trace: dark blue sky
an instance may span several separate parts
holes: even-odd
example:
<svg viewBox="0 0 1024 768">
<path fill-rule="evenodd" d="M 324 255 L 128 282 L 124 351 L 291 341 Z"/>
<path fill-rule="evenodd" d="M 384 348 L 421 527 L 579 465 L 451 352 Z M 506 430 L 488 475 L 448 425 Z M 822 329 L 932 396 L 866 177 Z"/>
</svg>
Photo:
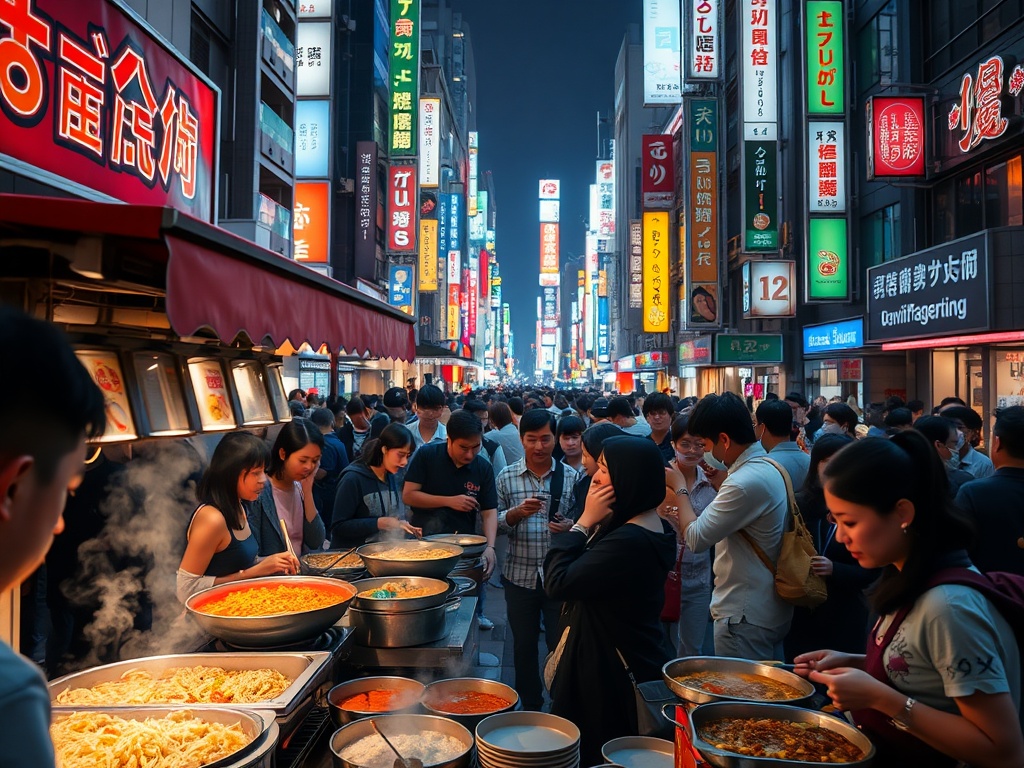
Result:
<svg viewBox="0 0 1024 768">
<path fill-rule="evenodd" d="M 544 177 L 561 180 L 561 259 L 584 252 L 584 223 L 589 215 L 589 185 L 593 183 L 597 151 L 596 114 L 611 114 L 614 96 L 614 66 L 628 24 L 642 22 L 641 0 L 452 0 L 452 6 L 470 26 L 477 73 L 477 128 L 480 142 L 479 173 L 492 172 L 497 204 L 496 248 L 501 267 L 503 300 L 510 303 L 517 358 L 527 360 L 535 335 L 539 261 L 538 181 Z M 529 376 L 532 362 L 520 366 Z"/>
</svg>

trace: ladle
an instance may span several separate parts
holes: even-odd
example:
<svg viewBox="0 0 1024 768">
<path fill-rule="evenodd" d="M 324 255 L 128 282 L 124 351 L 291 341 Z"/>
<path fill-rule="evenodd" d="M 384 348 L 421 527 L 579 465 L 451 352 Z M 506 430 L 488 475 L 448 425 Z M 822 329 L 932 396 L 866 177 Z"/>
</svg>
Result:
<svg viewBox="0 0 1024 768">
<path fill-rule="evenodd" d="M 373 729 L 384 741 L 391 750 L 396 754 L 397 758 L 393 768 L 424 768 L 423 762 L 418 758 L 404 758 L 381 731 L 378 726 L 375 720 L 371 720 L 370 722 Z"/>
</svg>

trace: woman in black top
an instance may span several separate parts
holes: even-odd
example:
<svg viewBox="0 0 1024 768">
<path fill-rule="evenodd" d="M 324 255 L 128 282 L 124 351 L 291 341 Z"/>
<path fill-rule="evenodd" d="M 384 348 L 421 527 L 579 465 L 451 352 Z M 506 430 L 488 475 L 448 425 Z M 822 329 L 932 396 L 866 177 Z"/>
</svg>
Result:
<svg viewBox="0 0 1024 768">
<path fill-rule="evenodd" d="M 625 436 L 606 439 L 580 521 L 566 534 L 554 538 L 544 564 L 545 589 L 550 597 L 568 602 L 564 616 L 570 633 L 552 685 L 552 713 L 571 719 L 581 730 L 581 765 L 600 763 L 602 745 L 614 737 L 638 734 L 634 692 L 618 652 L 623 655 L 638 683 L 660 679 L 662 666 L 675 655 L 662 630 L 659 617 L 664 598 L 664 584 L 676 554 L 674 535 L 655 510 L 664 498 L 664 467 L 658 447 L 648 438 Z"/>
</svg>

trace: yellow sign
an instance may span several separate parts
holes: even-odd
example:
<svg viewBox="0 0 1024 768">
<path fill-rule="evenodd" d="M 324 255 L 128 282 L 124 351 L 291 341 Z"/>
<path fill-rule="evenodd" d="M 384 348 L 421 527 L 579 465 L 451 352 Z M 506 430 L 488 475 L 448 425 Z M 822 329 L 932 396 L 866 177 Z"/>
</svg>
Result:
<svg viewBox="0 0 1024 768">
<path fill-rule="evenodd" d="M 670 311 L 670 261 L 669 212 L 643 212 L 643 331 L 647 333 L 664 333 L 669 331 Z"/>
<path fill-rule="evenodd" d="M 438 243 L 437 238 L 438 224 L 436 220 L 421 219 L 420 226 L 419 261 L 420 266 L 419 291 L 431 292 L 438 290 L 438 264 L 437 251 Z"/>
<path fill-rule="evenodd" d="M 607 297 L 607 270 L 600 270 L 598 274 L 598 297 Z"/>
<path fill-rule="evenodd" d="M 452 340 L 460 340 L 460 286 L 457 284 L 449 284 L 448 289 L 447 316 L 447 334 L 446 338 Z"/>
</svg>

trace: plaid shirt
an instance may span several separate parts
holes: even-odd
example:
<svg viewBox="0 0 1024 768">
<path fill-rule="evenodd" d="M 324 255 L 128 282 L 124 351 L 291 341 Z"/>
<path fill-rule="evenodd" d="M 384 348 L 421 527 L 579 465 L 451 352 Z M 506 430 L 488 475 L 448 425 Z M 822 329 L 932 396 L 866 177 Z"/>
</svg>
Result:
<svg viewBox="0 0 1024 768">
<path fill-rule="evenodd" d="M 503 576 L 514 584 L 525 588 L 536 589 L 538 576 L 542 576 L 543 563 L 551 542 L 551 534 L 548 528 L 548 510 L 544 509 L 524 519 L 514 526 L 509 526 L 506 520 L 507 512 L 527 499 L 541 492 L 551 495 L 551 484 L 556 461 L 552 459 L 551 468 L 543 477 L 539 477 L 527 468 L 525 457 L 505 467 L 496 479 L 498 499 L 498 530 L 509 536 L 509 546 L 503 567 Z M 575 469 L 563 464 L 564 475 L 562 492 L 557 512 L 568 518 L 573 505 L 573 489 L 579 475 Z"/>
</svg>

